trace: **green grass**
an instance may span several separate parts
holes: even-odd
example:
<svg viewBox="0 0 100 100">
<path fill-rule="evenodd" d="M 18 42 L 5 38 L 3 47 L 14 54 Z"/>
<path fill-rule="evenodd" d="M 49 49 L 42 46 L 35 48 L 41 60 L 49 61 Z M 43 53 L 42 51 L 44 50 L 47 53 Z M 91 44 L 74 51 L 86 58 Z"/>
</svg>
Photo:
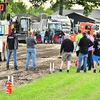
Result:
<svg viewBox="0 0 100 100">
<path fill-rule="evenodd" d="M 75 67 L 71 67 L 70 71 L 68 74 L 65 69 L 61 72 L 57 72 L 53 73 L 53 76 L 52 76 L 49 74 L 42 77 L 33 81 L 31 84 L 23 85 L 19 87 L 15 88 L 13 88 L 12 93 L 13 94 L 8 94 L 4 93 L 7 91 L 0 92 L 0 100 L 100 100 L 100 72 L 99 74 L 97 69 L 97 73 L 93 73 L 93 71 L 89 71 L 86 73 L 85 74 L 82 70 L 80 73 L 75 73 L 77 68 Z"/>
</svg>

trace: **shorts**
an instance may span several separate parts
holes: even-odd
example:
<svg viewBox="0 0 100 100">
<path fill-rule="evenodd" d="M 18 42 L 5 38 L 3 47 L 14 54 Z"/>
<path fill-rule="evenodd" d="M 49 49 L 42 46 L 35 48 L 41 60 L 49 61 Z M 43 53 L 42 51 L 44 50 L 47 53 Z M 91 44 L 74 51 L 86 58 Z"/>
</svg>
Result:
<svg viewBox="0 0 100 100">
<path fill-rule="evenodd" d="M 100 56 L 97 56 L 93 54 L 92 59 L 96 61 L 98 61 L 99 60 L 100 62 Z"/>
<path fill-rule="evenodd" d="M 66 59 L 69 61 L 71 61 L 71 52 L 64 52 L 62 58 L 63 61 L 66 61 Z"/>
<path fill-rule="evenodd" d="M 53 41 L 51 40 L 53 40 L 53 37 L 51 36 L 49 36 L 49 40 Z"/>
<path fill-rule="evenodd" d="M 46 35 L 45 40 L 48 40 L 48 37 Z"/>
</svg>

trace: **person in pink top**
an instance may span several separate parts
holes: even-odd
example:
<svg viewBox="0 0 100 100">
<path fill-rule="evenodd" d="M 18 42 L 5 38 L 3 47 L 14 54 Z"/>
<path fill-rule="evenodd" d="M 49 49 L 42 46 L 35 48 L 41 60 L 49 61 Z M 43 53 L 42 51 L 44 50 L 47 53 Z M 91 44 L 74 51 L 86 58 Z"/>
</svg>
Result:
<svg viewBox="0 0 100 100">
<path fill-rule="evenodd" d="M 88 71 L 92 69 L 91 68 L 93 62 L 92 58 L 92 54 L 93 46 L 92 46 L 88 48 L 88 56 L 87 60 L 88 66 Z M 91 34 L 89 30 L 87 33 L 87 38 L 91 40 L 93 42 L 94 42 L 94 38 L 89 34 Z"/>
</svg>

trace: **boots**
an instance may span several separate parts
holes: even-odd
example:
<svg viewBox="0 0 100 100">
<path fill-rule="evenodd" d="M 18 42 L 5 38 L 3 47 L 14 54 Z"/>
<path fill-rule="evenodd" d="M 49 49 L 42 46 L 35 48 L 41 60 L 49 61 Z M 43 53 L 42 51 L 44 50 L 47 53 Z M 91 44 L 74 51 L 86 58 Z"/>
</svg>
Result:
<svg viewBox="0 0 100 100">
<path fill-rule="evenodd" d="M 77 69 L 76 73 L 80 73 L 80 71 L 81 70 Z"/>
<path fill-rule="evenodd" d="M 93 70 L 93 73 L 96 73 L 96 70 Z"/>
<path fill-rule="evenodd" d="M 86 70 L 84 70 L 84 73 L 86 73 Z"/>
<path fill-rule="evenodd" d="M 10 70 L 9 67 L 10 66 L 7 66 L 7 70 Z"/>
<path fill-rule="evenodd" d="M 16 65 L 14 68 L 14 70 L 18 70 Z"/>
<path fill-rule="evenodd" d="M 67 70 L 67 73 L 69 73 L 69 70 Z"/>
</svg>

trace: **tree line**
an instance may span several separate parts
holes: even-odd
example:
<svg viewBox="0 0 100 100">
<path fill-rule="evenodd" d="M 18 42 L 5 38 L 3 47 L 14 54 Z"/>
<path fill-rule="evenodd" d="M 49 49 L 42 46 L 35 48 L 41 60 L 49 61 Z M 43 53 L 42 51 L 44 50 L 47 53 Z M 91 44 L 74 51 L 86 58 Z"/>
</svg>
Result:
<svg viewBox="0 0 100 100">
<path fill-rule="evenodd" d="M 14 2 L 14 0 L 8 0 L 9 3 L 7 7 L 6 5 L 6 11 L 4 15 L 6 15 L 6 13 L 10 13 L 11 15 L 15 14 L 26 13 L 30 13 L 36 16 L 39 16 L 41 12 L 42 13 L 47 13 L 49 15 L 53 14 L 54 12 L 59 10 L 59 14 L 62 15 L 63 15 L 63 9 L 71 9 L 72 6 L 76 4 L 81 5 L 84 7 L 84 13 L 82 13 L 86 16 L 87 16 L 91 13 L 93 9 L 97 9 L 100 5 L 100 0 L 56 0 L 56 2 L 53 2 L 53 0 L 49 0 L 50 2 L 51 6 L 49 6 L 46 10 L 45 7 L 42 5 L 48 1 L 48 0 L 29 0 L 32 5 L 32 7 L 31 5 L 28 9 L 28 6 L 23 2 L 21 1 L 23 0 L 18 0 L 18 2 Z"/>
<path fill-rule="evenodd" d="M 50 9 L 52 8 L 49 8 L 45 10 L 45 8 L 41 6 L 42 7 L 36 7 L 30 6 L 28 9 L 28 6 L 23 2 L 22 1 L 22 0 L 17 1 L 19 2 L 15 2 L 12 0 L 8 0 L 9 3 L 6 7 L 6 12 L 4 12 L 4 16 L 5 15 L 8 13 L 12 14 L 11 15 L 15 14 L 26 13 L 30 13 L 36 16 L 39 16 L 40 13 L 48 13 L 46 14 L 50 15 L 54 13 L 54 11 Z"/>
</svg>

